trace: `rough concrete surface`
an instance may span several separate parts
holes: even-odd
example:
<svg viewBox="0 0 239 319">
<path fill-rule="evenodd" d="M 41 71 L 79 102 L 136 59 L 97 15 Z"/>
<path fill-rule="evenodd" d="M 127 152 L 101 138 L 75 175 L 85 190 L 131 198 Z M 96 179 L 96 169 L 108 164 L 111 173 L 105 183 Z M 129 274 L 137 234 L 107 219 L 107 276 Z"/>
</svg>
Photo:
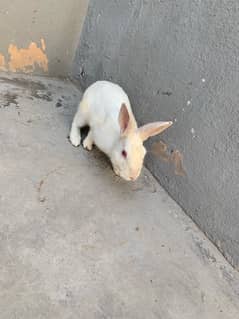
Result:
<svg viewBox="0 0 239 319">
<path fill-rule="evenodd" d="M 10 58 L 10 45 L 14 45 L 20 50 L 28 50 L 19 58 L 22 52 L 18 51 L 18 55 L 15 51 L 13 55 L 18 62 L 19 72 L 26 72 L 23 67 L 26 54 L 30 54 L 31 58 L 27 61 L 31 63 L 33 57 L 37 59 L 38 52 L 30 52 L 29 47 L 31 41 L 41 48 L 41 39 L 44 39 L 46 48 L 43 50 L 48 60 L 49 68 L 48 74 L 52 76 L 67 76 L 72 67 L 72 62 L 80 35 L 88 4 L 88 0 L 56 0 L 41 1 L 33 0 L 15 0 L 13 1 L 1 0 L 0 15 L 0 28 L 1 32 L 0 55 L 0 71 L 1 69 L 1 54 L 5 60 L 5 68 L 9 69 L 8 65 Z M 35 74 L 40 74 L 47 72 L 38 66 L 34 71 Z"/>
<path fill-rule="evenodd" d="M 238 29 L 239 5 L 238 0 L 226 1 L 209 0 L 205 1 L 192 0 L 176 1 L 141 0 L 123 1 L 91 0 L 75 61 L 74 74 L 84 88 L 95 80 L 109 79 L 121 84 L 130 96 L 135 114 L 141 124 L 157 119 L 174 120 L 174 125 L 161 136 L 167 152 L 162 147 L 158 157 L 150 153 L 146 162 L 147 166 L 171 195 L 186 211 L 227 257 L 229 261 L 239 268 L 239 216 L 238 212 L 239 202 L 239 163 L 238 159 L 239 113 L 238 103 L 239 63 Z M 186 173 L 184 177 L 175 175 L 174 161 L 169 160 L 169 153 L 176 152 L 183 160 L 183 168 Z M 151 143 L 159 140 L 157 136 Z"/>
<path fill-rule="evenodd" d="M 239 276 L 178 206 L 166 193 L 145 168 L 138 182 L 127 183 L 115 176 L 106 158 L 96 150 L 90 152 L 71 146 L 67 138 L 71 121 L 81 94 L 73 85 L 68 82 L 29 77 L 18 77 L 2 75 L 0 79 L 0 267 L 0 319 L 33 319 L 45 318 L 58 319 L 123 318 L 204 319 L 235 319 L 239 312 Z"/>
</svg>

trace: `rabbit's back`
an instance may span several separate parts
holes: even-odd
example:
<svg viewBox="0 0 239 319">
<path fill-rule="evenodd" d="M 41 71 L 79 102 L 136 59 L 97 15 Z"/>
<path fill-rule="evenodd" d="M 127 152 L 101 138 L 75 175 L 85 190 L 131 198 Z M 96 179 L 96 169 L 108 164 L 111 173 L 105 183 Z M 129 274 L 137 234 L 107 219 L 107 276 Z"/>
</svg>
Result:
<svg viewBox="0 0 239 319">
<path fill-rule="evenodd" d="M 98 81 L 88 87 L 83 96 L 83 101 L 86 102 L 87 107 L 87 111 L 89 114 L 89 125 L 93 126 L 94 124 L 110 119 L 118 128 L 118 119 L 119 113 L 122 103 L 125 103 L 130 113 L 132 113 L 129 99 L 127 95 L 124 91 L 119 85 L 106 81 Z"/>
</svg>

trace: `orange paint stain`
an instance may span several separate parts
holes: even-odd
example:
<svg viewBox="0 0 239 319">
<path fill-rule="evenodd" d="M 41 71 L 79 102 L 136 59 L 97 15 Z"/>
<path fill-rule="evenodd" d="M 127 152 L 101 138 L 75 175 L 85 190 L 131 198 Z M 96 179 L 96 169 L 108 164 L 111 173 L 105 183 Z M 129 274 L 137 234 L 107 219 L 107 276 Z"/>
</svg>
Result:
<svg viewBox="0 0 239 319">
<path fill-rule="evenodd" d="M 44 40 L 42 37 L 41 42 L 42 50 L 45 51 L 46 49 L 46 45 Z"/>
<path fill-rule="evenodd" d="M 1 53 L 0 55 L 0 69 L 1 71 L 5 71 L 6 70 L 5 65 L 5 58 Z"/>
<path fill-rule="evenodd" d="M 30 43 L 29 47 L 24 49 L 18 49 L 17 45 L 10 44 L 8 50 L 9 56 L 10 54 L 10 59 L 8 65 L 9 71 L 15 72 L 20 71 L 25 73 L 29 73 L 33 72 L 36 68 L 37 67 L 43 69 L 46 73 L 48 70 L 48 60 L 46 55 L 44 51 L 45 51 L 46 48 L 44 39 L 41 39 L 41 44 L 42 48 L 38 47 L 36 43 L 32 42 L 33 43 Z"/>
</svg>

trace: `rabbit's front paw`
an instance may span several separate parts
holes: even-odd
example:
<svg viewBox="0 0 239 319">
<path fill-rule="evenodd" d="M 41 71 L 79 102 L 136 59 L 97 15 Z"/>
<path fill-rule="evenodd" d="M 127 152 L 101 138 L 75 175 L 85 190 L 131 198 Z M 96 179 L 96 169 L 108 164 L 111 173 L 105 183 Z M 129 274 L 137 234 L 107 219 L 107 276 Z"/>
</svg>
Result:
<svg viewBox="0 0 239 319">
<path fill-rule="evenodd" d="M 71 138 L 69 138 L 72 145 L 76 147 L 78 147 L 80 145 L 81 141 L 81 136 L 80 138 L 79 134 L 72 134 L 71 132 L 70 137 Z"/>
</svg>

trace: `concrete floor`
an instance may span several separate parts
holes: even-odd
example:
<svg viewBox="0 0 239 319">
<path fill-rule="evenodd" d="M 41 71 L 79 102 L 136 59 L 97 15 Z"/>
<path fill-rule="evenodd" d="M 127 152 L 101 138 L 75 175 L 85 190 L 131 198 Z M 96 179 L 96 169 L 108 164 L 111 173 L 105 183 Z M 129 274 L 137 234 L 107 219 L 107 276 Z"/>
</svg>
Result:
<svg viewBox="0 0 239 319">
<path fill-rule="evenodd" d="M 124 182 L 114 175 L 107 160 L 97 151 L 88 152 L 80 148 L 73 148 L 68 141 L 67 136 L 74 111 L 81 94 L 73 85 L 67 82 L 37 78 L 1 75 L 0 80 L 0 282 L 0 319 L 62 319 L 120 318 L 141 319 L 194 319 L 201 318 L 216 319 L 239 318 L 239 277 L 222 256 L 158 184 L 146 169 L 136 183 Z"/>
</svg>

